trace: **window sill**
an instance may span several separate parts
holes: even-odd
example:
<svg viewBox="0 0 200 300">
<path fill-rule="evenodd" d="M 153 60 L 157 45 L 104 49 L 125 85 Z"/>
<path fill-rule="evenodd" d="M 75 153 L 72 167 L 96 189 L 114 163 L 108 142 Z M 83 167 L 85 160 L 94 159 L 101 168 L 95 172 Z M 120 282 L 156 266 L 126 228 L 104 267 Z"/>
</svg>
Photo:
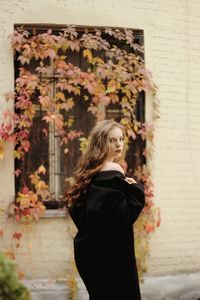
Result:
<svg viewBox="0 0 200 300">
<path fill-rule="evenodd" d="M 65 209 L 46 209 L 44 213 L 41 217 L 42 218 L 63 218 L 67 216 L 67 210 Z"/>
</svg>

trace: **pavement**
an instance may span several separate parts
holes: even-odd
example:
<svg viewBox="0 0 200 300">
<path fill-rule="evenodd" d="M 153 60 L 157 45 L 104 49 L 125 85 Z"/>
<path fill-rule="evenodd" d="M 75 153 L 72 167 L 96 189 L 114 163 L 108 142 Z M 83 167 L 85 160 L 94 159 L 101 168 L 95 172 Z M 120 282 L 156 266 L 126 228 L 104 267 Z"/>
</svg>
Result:
<svg viewBox="0 0 200 300">
<path fill-rule="evenodd" d="M 158 276 L 144 276 L 144 282 L 140 284 L 142 300 L 200 300 L 200 271 L 193 273 L 185 273 L 172 275 Z M 57 280 L 40 279 L 28 280 L 23 280 L 23 283 L 28 287 L 31 292 L 32 296 L 32 300 L 67 300 L 74 299 L 71 294 L 70 290 L 67 284 L 65 278 Z M 77 300 L 89 300 L 88 294 L 82 281 L 80 277 L 77 277 L 78 287 Z M 122 300 L 126 300 L 125 296 Z"/>
</svg>

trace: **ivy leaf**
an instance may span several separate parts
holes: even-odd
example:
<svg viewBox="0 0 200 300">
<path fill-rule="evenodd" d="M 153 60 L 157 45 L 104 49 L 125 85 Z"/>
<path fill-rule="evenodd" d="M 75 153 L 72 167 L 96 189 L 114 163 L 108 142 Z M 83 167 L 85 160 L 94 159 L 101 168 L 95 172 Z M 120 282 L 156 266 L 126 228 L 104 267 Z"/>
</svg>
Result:
<svg viewBox="0 0 200 300">
<path fill-rule="evenodd" d="M 82 131 L 78 131 L 72 130 L 71 131 L 67 133 L 67 136 L 69 140 L 72 140 L 78 137 L 80 137 L 80 136 L 82 133 Z"/>
<path fill-rule="evenodd" d="M 88 108 L 87 111 L 91 111 L 92 114 L 96 114 L 98 110 L 97 107 L 91 104 Z"/>
<path fill-rule="evenodd" d="M 23 140 L 22 139 L 21 144 L 25 152 L 29 152 L 28 151 L 30 147 L 30 142 L 27 140 Z"/>
<path fill-rule="evenodd" d="M 29 175 L 30 180 L 31 178 L 31 182 L 33 185 L 37 185 L 39 181 L 40 177 L 38 176 L 37 172 L 34 173 Z"/>
<path fill-rule="evenodd" d="M 22 55 L 21 54 L 18 58 L 18 59 L 21 63 L 23 66 L 25 63 L 29 64 L 30 62 L 30 58 L 26 57 Z"/>
<path fill-rule="evenodd" d="M 46 167 L 45 169 L 44 165 L 42 165 L 38 167 L 38 173 L 41 174 L 45 174 L 46 172 Z"/>
<path fill-rule="evenodd" d="M 118 103 L 119 101 L 119 96 L 115 94 L 112 93 L 108 96 L 110 96 L 110 99 L 112 103 Z"/>
<path fill-rule="evenodd" d="M 80 50 L 80 42 L 76 40 L 74 41 L 68 41 L 68 44 L 72 51 L 76 50 L 78 53 Z"/>
<path fill-rule="evenodd" d="M 41 119 L 44 120 L 48 123 L 51 122 L 55 122 L 55 125 L 57 129 L 62 129 L 64 124 L 63 117 L 61 114 L 50 114 L 45 116 Z"/>
<path fill-rule="evenodd" d="M 39 96 L 39 101 L 42 106 L 42 107 L 47 108 L 51 105 L 52 101 L 49 96 Z"/>
<path fill-rule="evenodd" d="M 68 98 L 66 102 L 61 104 L 61 108 L 66 110 L 67 111 L 72 108 L 73 108 L 75 104 L 72 98 Z"/>
<path fill-rule="evenodd" d="M 90 49 L 84 49 L 83 54 L 83 56 L 87 58 L 90 63 L 92 62 L 92 53 Z"/>
<path fill-rule="evenodd" d="M 88 101 L 89 99 L 90 98 L 86 95 L 83 96 L 83 97 L 85 101 Z"/>
<path fill-rule="evenodd" d="M 56 100 L 60 100 L 65 101 L 65 97 L 64 93 L 60 92 L 57 92 L 55 96 Z"/>
<path fill-rule="evenodd" d="M 55 58 L 57 54 L 56 53 L 53 49 L 50 48 L 46 50 L 45 55 L 47 58 L 48 56 L 52 59 L 54 59 Z"/>
<path fill-rule="evenodd" d="M 12 237 L 14 238 L 12 239 L 20 240 L 22 236 L 22 233 L 20 232 L 15 232 Z"/>
<path fill-rule="evenodd" d="M 22 155 L 22 152 L 20 151 L 14 150 L 14 158 L 17 158 L 18 160 L 21 159 Z"/>
<path fill-rule="evenodd" d="M 22 171 L 19 169 L 15 169 L 14 173 L 16 177 L 20 177 L 19 176 Z"/>
</svg>

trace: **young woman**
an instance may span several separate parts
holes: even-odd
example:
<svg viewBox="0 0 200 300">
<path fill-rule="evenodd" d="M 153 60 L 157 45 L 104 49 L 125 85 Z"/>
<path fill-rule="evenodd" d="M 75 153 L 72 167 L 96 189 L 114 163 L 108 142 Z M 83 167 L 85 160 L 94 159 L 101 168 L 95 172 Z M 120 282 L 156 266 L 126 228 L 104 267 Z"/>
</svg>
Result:
<svg viewBox="0 0 200 300">
<path fill-rule="evenodd" d="M 105 120 L 100 122 L 92 129 L 86 151 L 82 156 L 79 162 L 79 166 L 75 174 L 75 183 L 67 193 L 68 211 L 78 230 L 77 234 L 74 238 L 74 255 L 77 269 L 84 283 L 89 294 L 90 300 L 140 300 L 141 298 L 135 254 L 133 224 L 137 219 L 141 212 L 145 204 L 144 188 L 142 184 L 138 183 L 132 178 L 126 177 L 123 169 L 119 163 L 122 161 L 124 153 L 124 141 L 125 133 L 122 125 L 112 120 Z"/>
</svg>

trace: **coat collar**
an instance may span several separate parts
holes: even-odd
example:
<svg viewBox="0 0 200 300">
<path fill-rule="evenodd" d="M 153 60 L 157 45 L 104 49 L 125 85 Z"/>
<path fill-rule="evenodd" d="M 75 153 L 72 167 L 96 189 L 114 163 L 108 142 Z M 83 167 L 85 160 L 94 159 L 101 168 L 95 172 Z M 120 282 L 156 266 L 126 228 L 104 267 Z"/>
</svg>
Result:
<svg viewBox="0 0 200 300">
<path fill-rule="evenodd" d="M 122 172 L 121 172 L 117 170 L 103 170 L 101 171 L 97 171 L 99 172 L 95 173 L 92 179 L 92 180 L 99 181 L 97 180 L 102 180 L 111 179 L 116 177 L 123 178 L 124 180 L 125 176 Z"/>
</svg>

